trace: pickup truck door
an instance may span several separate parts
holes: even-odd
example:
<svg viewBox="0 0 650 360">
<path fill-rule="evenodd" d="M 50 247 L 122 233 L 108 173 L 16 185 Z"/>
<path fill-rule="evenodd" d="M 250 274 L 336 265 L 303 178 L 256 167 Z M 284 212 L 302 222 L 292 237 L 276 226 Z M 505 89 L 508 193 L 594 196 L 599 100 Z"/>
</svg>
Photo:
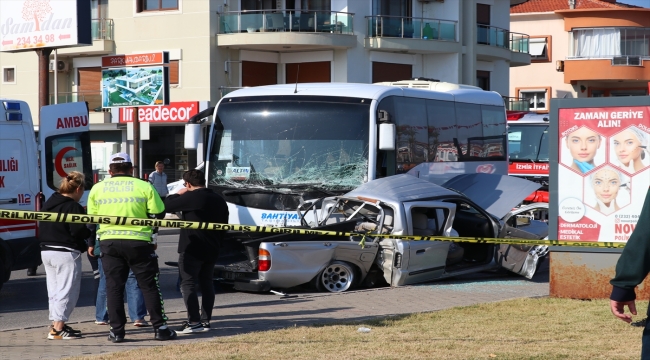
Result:
<svg viewBox="0 0 650 360">
<path fill-rule="evenodd" d="M 78 171 L 84 173 L 86 177 L 85 192 L 80 201 L 81 205 L 86 206 L 88 194 L 93 185 L 92 170 L 92 160 L 90 146 L 89 123 L 89 116 L 87 106 L 83 101 L 70 103 L 51 105 L 42 107 L 39 128 L 42 190 L 47 200 L 55 192 L 58 187 L 60 180 L 72 171 Z"/>
<path fill-rule="evenodd" d="M 504 225 L 499 237 L 504 238 L 519 238 L 535 240 L 548 238 L 548 203 L 534 203 L 517 208 L 506 215 L 503 219 Z M 548 246 L 544 245 L 516 245 L 502 244 L 498 246 L 495 256 L 497 261 L 500 265 L 508 270 L 526 277 L 530 279 L 534 274 L 540 259 L 548 253 Z"/>
<path fill-rule="evenodd" d="M 437 278 L 444 273 L 450 242 L 446 241 L 412 240 L 396 240 L 397 248 L 403 251 L 402 269 L 397 269 L 393 277 L 394 282 L 398 281 L 395 285 L 411 284 L 429 281 Z M 408 233 L 415 236 L 439 236 L 450 237 L 452 225 L 456 210 L 456 205 L 452 203 L 431 201 L 405 202 L 404 207 L 406 216 Z M 417 215 L 421 220 L 414 220 Z"/>
</svg>

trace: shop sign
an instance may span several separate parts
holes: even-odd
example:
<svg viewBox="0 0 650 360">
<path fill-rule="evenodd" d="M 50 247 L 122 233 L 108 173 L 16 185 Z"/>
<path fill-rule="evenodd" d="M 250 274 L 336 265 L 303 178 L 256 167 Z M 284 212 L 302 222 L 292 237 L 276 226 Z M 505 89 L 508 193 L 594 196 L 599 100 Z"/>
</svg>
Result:
<svg viewBox="0 0 650 360">
<path fill-rule="evenodd" d="M 103 56 L 101 59 L 102 63 L 102 67 L 106 68 L 111 67 L 136 66 L 153 65 L 161 65 L 169 63 L 169 57 L 168 52 L 157 52 L 153 53 L 127 54 Z"/>
<path fill-rule="evenodd" d="M 627 242 L 637 223 L 650 182 L 650 107 L 644 106 L 632 107 L 572 108 L 559 109 L 559 129 L 558 206 L 558 239 L 562 240 Z"/>
<path fill-rule="evenodd" d="M 171 105 L 161 106 L 138 107 L 138 115 L 139 121 L 144 122 L 177 123 L 184 123 L 199 112 L 199 102 L 173 102 L 169 104 Z M 133 121 L 133 107 L 119 108 L 119 123 L 128 123 Z"/>
<path fill-rule="evenodd" d="M 90 0 L 50 0 L 46 1 L 26 0 L 15 0 L 11 1 L 3 0 L 0 4 L 0 50 L 9 52 L 42 48 L 54 48 L 84 45 L 92 45 L 90 7 Z"/>
</svg>

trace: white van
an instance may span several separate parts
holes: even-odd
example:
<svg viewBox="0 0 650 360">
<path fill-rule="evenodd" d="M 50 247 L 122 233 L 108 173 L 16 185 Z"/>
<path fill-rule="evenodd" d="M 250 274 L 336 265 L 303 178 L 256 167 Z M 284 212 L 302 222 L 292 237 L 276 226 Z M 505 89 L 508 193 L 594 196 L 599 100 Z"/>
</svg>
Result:
<svg viewBox="0 0 650 360">
<path fill-rule="evenodd" d="M 38 210 L 43 200 L 55 192 L 60 179 L 72 171 L 79 171 L 86 174 L 86 191 L 81 201 L 84 207 L 88 192 L 92 186 L 92 177 L 88 114 L 86 103 L 74 103 L 46 106 L 42 108 L 39 131 L 41 142 L 37 142 L 33 126 L 32 113 L 26 102 L 0 98 L 0 213 L 4 210 Z M 20 221 L 0 218 L 0 286 L 9 279 L 11 271 L 34 267 L 41 263 L 38 235 L 38 225 L 36 221 Z M 42 161 L 39 165 L 39 156 Z"/>
</svg>

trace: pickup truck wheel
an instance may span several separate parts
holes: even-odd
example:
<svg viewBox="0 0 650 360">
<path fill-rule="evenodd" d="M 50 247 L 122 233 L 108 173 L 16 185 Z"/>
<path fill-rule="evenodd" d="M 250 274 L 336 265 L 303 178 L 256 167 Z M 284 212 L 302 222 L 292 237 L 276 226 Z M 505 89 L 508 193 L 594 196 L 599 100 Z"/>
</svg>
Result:
<svg viewBox="0 0 650 360">
<path fill-rule="evenodd" d="M 317 280 L 319 286 L 330 292 L 344 292 L 351 288 L 351 287 L 355 281 L 355 275 L 356 275 L 354 266 L 345 262 L 335 261 L 329 265 L 318 275 Z"/>
</svg>

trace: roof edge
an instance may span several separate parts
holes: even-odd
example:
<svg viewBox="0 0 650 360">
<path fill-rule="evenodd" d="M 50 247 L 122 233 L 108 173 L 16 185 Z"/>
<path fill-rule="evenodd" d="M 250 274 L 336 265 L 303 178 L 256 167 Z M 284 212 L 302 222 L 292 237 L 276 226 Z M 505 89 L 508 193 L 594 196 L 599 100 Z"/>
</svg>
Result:
<svg viewBox="0 0 650 360">
<path fill-rule="evenodd" d="M 650 12 L 650 8 L 595 8 L 591 9 L 577 9 L 557 10 L 553 12 L 560 14 L 567 14 L 579 12 L 581 13 L 590 12 L 602 12 L 625 11 L 625 12 L 632 11 L 636 11 L 634 12 L 643 11 Z"/>
</svg>

